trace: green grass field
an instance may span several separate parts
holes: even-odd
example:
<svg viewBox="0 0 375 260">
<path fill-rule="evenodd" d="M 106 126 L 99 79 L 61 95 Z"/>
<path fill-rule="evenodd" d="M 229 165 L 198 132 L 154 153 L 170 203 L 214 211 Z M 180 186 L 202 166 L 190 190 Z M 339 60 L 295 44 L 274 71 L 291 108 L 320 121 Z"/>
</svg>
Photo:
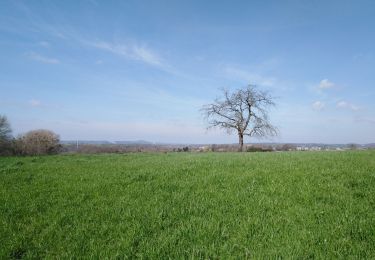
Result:
<svg viewBox="0 0 375 260">
<path fill-rule="evenodd" d="M 375 258 L 375 151 L 355 151 L 351 152 L 294 152 L 272 153 L 181 153 L 156 154 L 140 153 L 117 155 L 64 155 L 40 157 L 24 157 L 0 158 L 0 258 L 142 258 L 276 258 Z"/>
</svg>

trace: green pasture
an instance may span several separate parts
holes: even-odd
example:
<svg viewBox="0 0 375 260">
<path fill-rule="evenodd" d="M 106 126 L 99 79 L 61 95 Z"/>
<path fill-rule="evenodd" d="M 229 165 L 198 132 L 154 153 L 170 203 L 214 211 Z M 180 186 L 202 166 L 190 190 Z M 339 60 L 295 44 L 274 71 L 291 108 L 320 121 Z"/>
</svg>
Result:
<svg viewBox="0 0 375 260">
<path fill-rule="evenodd" d="M 36 157 L 10 157 L 0 158 L 0 258 L 97 258 L 194 259 L 203 258 L 296 258 L 341 259 L 352 258 L 375 259 L 375 151 L 349 151 L 345 152 L 198 153 L 144 153 L 85 155 L 63 155 Z"/>
</svg>

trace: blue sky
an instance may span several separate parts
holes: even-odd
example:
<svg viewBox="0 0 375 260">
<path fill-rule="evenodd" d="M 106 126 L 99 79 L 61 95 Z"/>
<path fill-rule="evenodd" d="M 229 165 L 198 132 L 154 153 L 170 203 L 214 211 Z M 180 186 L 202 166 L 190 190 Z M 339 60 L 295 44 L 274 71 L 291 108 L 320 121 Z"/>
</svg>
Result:
<svg viewBox="0 0 375 260">
<path fill-rule="evenodd" d="M 271 92 L 275 96 L 277 105 L 270 113 L 272 122 L 280 129 L 280 136 L 272 139 L 247 141 L 362 143 L 375 142 L 375 1 L 116 1 L 12 1 L 2 0 L 0 6 L 0 113 L 8 116 L 16 135 L 32 129 L 46 128 L 55 131 L 65 140 L 83 139 L 88 140 L 133 140 L 142 139 L 157 142 L 194 143 L 226 143 L 237 142 L 236 136 L 213 130 L 208 131 L 199 109 L 220 95 L 218 88 L 236 89 L 251 83 Z"/>
</svg>

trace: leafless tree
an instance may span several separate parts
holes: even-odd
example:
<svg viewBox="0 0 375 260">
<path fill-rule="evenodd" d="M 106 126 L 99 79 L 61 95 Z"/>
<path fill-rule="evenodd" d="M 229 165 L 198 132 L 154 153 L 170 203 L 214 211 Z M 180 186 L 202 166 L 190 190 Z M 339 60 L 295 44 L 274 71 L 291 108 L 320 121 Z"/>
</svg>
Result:
<svg viewBox="0 0 375 260">
<path fill-rule="evenodd" d="M 250 85 L 245 88 L 236 90 L 231 92 L 223 88 L 223 95 L 222 99 L 217 99 L 211 104 L 206 105 L 201 109 L 208 123 L 209 128 L 214 127 L 225 129 L 229 133 L 236 130 L 239 140 L 239 151 L 243 151 L 244 136 L 259 137 L 273 136 L 277 134 L 277 129 L 270 123 L 268 115 L 268 108 L 275 105 L 272 98 L 268 92 L 258 90 L 254 85 Z"/>
<path fill-rule="evenodd" d="M 61 147 L 60 144 L 59 136 L 53 132 L 49 130 L 45 130 L 36 130 L 30 131 L 25 134 L 18 137 L 16 141 L 16 149 L 18 154 L 27 155 L 36 155 L 53 154 L 58 152 Z"/>
</svg>

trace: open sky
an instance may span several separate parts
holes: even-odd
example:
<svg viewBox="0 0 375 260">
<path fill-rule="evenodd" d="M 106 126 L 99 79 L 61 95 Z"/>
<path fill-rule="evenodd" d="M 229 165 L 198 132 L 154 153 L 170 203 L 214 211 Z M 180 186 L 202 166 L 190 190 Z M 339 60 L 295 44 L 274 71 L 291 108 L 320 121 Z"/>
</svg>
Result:
<svg viewBox="0 0 375 260">
<path fill-rule="evenodd" d="M 146 140 L 156 142 L 195 143 L 226 143 L 237 142 L 237 136 L 207 129 L 199 109 L 216 98 L 220 88 L 236 89 L 254 83 L 261 89 L 269 90 L 275 96 L 277 105 L 270 113 L 272 122 L 280 129 L 280 136 L 272 139 L 247 141 L 362 143 L 375 142 L 375 1 L 325 1 L 101 1 L 97 0 L 31 1 L 16 1 L 1 0 L 0 8 L 0 114 L 5 114 L 10 121 L 15 135 L 33 129 L 47 128 L 55 131 L 64 140 Z"/>
</svg>

